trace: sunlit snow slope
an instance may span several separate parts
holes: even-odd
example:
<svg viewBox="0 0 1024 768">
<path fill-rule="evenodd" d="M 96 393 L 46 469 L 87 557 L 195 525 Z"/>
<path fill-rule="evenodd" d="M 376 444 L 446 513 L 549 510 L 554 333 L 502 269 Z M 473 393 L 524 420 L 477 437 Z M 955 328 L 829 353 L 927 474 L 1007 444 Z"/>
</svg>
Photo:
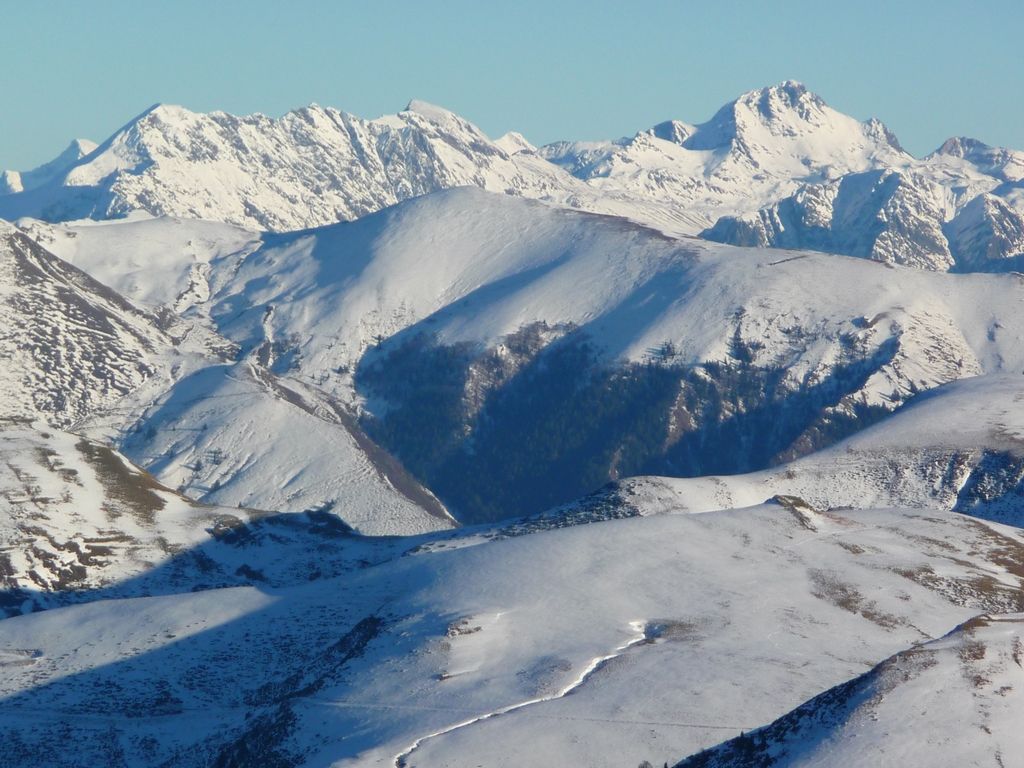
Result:
<svg viewBox="0 0 1024 768">
<path fill-rule="evenodd" d="M 223 225 L 174 219 L 82 225 L 23 223 L 30 235 L 137 300 L 172 306 L 237 343 L 243 364 L 265 369 L 293 389 L 372 417 L 390 433 L 372 433 L 453 509 L 478 522 L 540 511 L 630 474 L 699 474 L 751 471 L 808 453 L 854 431 L 924 390 L 967 376 L 1024 370 L 1024 285 L 1017 276 L 941 274 L 816 253 L 738 248 L 688 238 L 674 239 L 619 218 L 583 213 L 468 187 L 422 196 L 352 222 L 293 233 L 261 234 Z M 541 469 L 528 469 L 506 489 L 486 479 L 478 490 L 496 500 L 492 507 L 458 495 L 455 478 L 492 478 L 497 467 L 525 463 L 503 453 L 487 468 L 472 465 L 473 439 L 491 423 L 492 409 L 518 391 L 521 408 L 507 423 L 527 424 L 544 416 L 529 404 L 527 380 L 540 387 L 560 351 L 584 350 L 595 359 L 563 374 L 579 388 L 602 371 L 620 371 L 624 381 L 652 375 L 647 364 L 666 372 L 657 399 L 638 400 L 664 428 L 648 429 L 646 452 L 619 459 L 630 435 L 592 434 L 570 449 L 576 465 L 597 467 L 577 484 L 532 500 L 521 489 L 551 485 Z M 240 408 L 161 414 L 155 441 L 147 436 L 155 409 L 134 411 L 135 436 L 99 431 L 166 482 L 214 501 L 300 511 L 327 503 L 338 495 L 290 483 L 300 467 L 329 486 L 330 461 L 321 473 L 302 440 L 304 417 L 267 420 L 296 435 L 273 442 L 244 426 Z M 420 445 L 440 456 L 450 443 L 458 450 L 450 471 L 410 456 Z M 275 454 L 282 467 L 244 475 L 249 455 Z M 195 387 L 222 387 L 208 377 L 181 384 L 171 398 L 179 409 Z M 206 451 L 232 454 L 234 471 L 224 474 L 207 460 Z M 608 423 L 586 408 L 566 416 L 574 426 L 595 418 L 598 432 Z M 415 399 L 433 392 L 452 393 L 437 406 Z M 519 439 L 495 437 L 494 451 L 523 444 Z M 630 411 L 628 430 L 648 418 Z M 244 365 L 229 387 L 247 378 Z M 451 426 L 437 424 L 455 412 Z"/>
<path fill-rule="evenodd" d="M 417 333 L 436 334 L 441 342 L 469 341 L 491 346 L 534 322 L 578 327 L 612 359 L 644 360 L 667 341 L 672 342 L 675 362 L 727 360 L 737 341 L 748 343 L 753 363 L 792 366 L 794 376 L 819 375 L 851 350 L 866 357 L 894 343 L 894 358 L 869 385 L 870 398 L 898 400 L 919 389 L 971 374 L 1024 367 L 1020 307 L 1024 286 L 1014 277 L 940 276 L 812 253 L 730 248 L 691 239 L 676 240 L 613 217 L 600 217 L 467 188 L 424 196 L 354 222 L 303 232 L 261 237 L 230 227 L 173 220 L 73 227 L 32 226 L 29 231 L 60 254 L 132 298 L 169 305 L 187 305 L 247 351 L 262 348 L 278 368 L 344 397 L 350 387 L 350 372 L 368 347 L 386 339 L 389 346 Z M 188 289 L 195 274 L 202 274 L 201 286 Z"/>
<path fill-rule="evenodd" d="M 813 696 L 865 673 L 893 654 L 943 635 L 978 613 L 1021 611 L 1024 544 L 1016 530 L 944 511 L 845 510 L 817 516 L 811 530 L 803 517 L 780 504 L 698 515 L 664 514 L 550 530 L 553 522 L 490 528 L 413 540 L 369 567 L 305 586 L 225 589 L 132 600 L 109 600 L 0 621 L 2 718 L 8 764 L 99 764 L 118 757 L 134 765 L 282 764 L 415 766 L 562 765 L 619 766 L 672 761 L 771 722 Z M 241 551 L 253 571 L 279 556 L 272 546 Z M 962 738 L 987 743 L 988 734 L 967 728 Z M 72 758 L 64 747 L 69 738 L 81 746 Z"/>
<path fill-rule="evenodd" d="M 678 768 L 742 768 L 760 766 L 823 766 L 842 768 L 867 765 L 893 767 L 913 765 L 944 766 L 976 765 L 1011 766 L 1024 745 L 1019 726 L 1021 680 L 1024 670 L 1024 614 L 975 617 L 944 637 L 899 652 L 856 679 L 826 691 L 770 725 L 678 763 Z"/>
<path fill-rule="evenodd" d="M 159 472 L 161 481 L 195 497 L 204 496 L 215 502 L 293 513 L 312 508 L 330 509 L 362 532 L 406 534 L 449 527 L 453 522 L 437 500 L 367 437 L 344 408 L 332 406 L 321 396 L 283 387 L 259 362 L 232 365 L 238 348 L 226 339 L 160 305 L 135 304 L 55 256 L 14 227 L 0 221 L 0 268 L 4 284 L 0 291 L 0 348 L 6 363 L 0 370 L 0 418 L 27 421 L 42 417 L 52 425 L 131 446 Z M 132 265 L 132 252 L 108 241 L 103 253 L 118 253 Z M 167 275 L 146 275 L 159 283 Z"/>
</svg>

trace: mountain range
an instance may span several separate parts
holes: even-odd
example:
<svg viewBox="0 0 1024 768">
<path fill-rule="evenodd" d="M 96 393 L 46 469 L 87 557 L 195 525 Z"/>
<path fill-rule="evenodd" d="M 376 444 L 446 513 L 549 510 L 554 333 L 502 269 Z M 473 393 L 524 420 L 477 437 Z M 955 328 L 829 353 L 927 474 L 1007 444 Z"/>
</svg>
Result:
<svg viewBox="0 0 1024 768">
<path fill-rule="evenodd" d="M 843 116 L 795 81 L 745 93 L 699 125 L 670 120 L 623 139 L 534 146 L 517 133 L 493 140 L 452 112 L 415 100 L 400 114 L 369 120 L 314 105 L 275 119 L 154 106 L 99 145 L 80 139 L 44 167 L 0 175 L 0 648 L 0 731 L 5 765 L 247 766 L 710 765 L 1009 765 L 1024 747 L 1015 724 L 1024 652 L 1024 278 L 1024 154 L 960 137 L 915 160 L 882 123 Z"/>
<path fill-rule="evenodd" d="M 138 210 L 153 215 L 220 221 L 267 231 L 289 231 L 351 220 L 418 195 L 463 185 L 631 219 L 672 235 L 692 234 L 738 245 L 809 248 L 938 270 L 995 271 L 1008 268 L 1024 250 L 1024 152 L 989 147 L 974 139 L 952 138 L 921 161 L 904 152 L 895 136 L 877 120 L 861 122 L 833 110 L 801 84 L 789 81 L 742 95 L 699 126 L 671 120 L 626 138 L 601 142 L 560 142 L 536 149 L 517 133 L 492 141 L 471 123 L 444 109 L 415 100 L 399 114 L 368 120 L 314 105 L 273 120 L 260 114 L 242 118 L 223 113 L 199 114 L 175 106 L 155 105 L 98 146 L 79 140 L 53 162 L 27 173 L 6 172 L 0 193 L 0 217 L 10 220 L 30 216 L 50 221 L 123 218 Z"/>
</svg>

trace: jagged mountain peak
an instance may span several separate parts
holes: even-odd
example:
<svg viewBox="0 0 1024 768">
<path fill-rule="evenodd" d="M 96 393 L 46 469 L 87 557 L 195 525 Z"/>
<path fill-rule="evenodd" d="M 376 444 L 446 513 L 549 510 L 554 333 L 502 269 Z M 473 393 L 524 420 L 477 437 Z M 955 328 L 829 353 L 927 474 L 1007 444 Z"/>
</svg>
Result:
<svg viewBox="0 0 1024 768">
<path fill-rule="evenodd" d="M 96 143 L 89 140 L 80 138 L 72 141 L 66 150 L 52 162 L 55 163 L 72 163 L 88 155 L 98 147 Z M 49 163 L 40 167 L 45 169 Z"/>
<path fill-rule="evenodd" d="M 681 121 L 675 120 L 670 120 L 658 124 L 648 130 L 647 133 L 652 136 L 675 144 L 682 145 L 696 131 L 695 127 Z"/>
<path fill-rule="evenodd" d="M 95 151 L 33 193 L 0 196 L 0 216 L 13 220 L 28 216 L 49 221 L 122 218 L 139 209 L 152 215 L 214 220 L 262 230 L 287 231 L 351 220 L 425 192 L 468 184 L 499 192 L 539 197 L 555 191 L 565 197 L 581 185 L 564 172 L 528 154 L 525 171 L 478 128 L 449 111 L 421 101 L 412 101 L 407 111 L 369 121 L 315 104 L 272 118 L 259 114 L 239 117 L 222 112 L 197 113 L 176 105 L 156 104 L 123 127 Z"/>
<path fill-rule="evenodd" d="M 493 142 L 494 144 L 510 155 L 522 152 L 528 152 L 535 153 L 538 149 L 532 144 L 521 134 L 517 132 L 508 132 Z"/>
<path fill-rule="evenodd" d="M 413 112 L 434 121 L 444 121 L 454 119 L 461 119 L 452 111 L 425 101 L 413 99 L 409 103 L 403 112 Z"/>
<path fill-rule="evenodd" d="M 947 139 L 932 155 L 946 155 L 961 158 L 967 157 L 974 153 L 992 149 L 990 146 L 978 140 L 968 137 L 958 136 Z"/>
<path fill-rule="evenodd" d="M 935 151 L 924 158 L 925 161 L 953 163 L 960 161 L 968 164 L 981 173 L 1002 181 L 1014 183 L 1024 178 L 1024 152 L 992 146 L 973 138 L 959 136 L 948 139 Z"/>
<path fill-rule="evenodd" d="M 946 222 L 970 199 L 1002 182 L 1017 184 L 1024 176 L 1024 153 L 992 148 L 969 138 L 948 141 L 943 151 L 918 162 L 903 150 L 895 136 L 879 120 L 860 121 L 833 109 L 800 82 L 789 80 L 740 95 L 699 126 L 671 119 L 624 139 L 593 142 L 560 142 L 537 149 L 515 133 L 493 141 L 477 127 L 446 108 L 412 99 L 404 110 L 369 121 L 314 103 L 275 118 L 260 114 L 238 117 L 224 112 L 196 113 L 177 105 L 157 104 L 146 110 L 90 154 L 54 161 L 58 171 L 32 189 L 13 171 L 0 178 L 0 216 L 13 220 L 27 216 L 50 221 L 121 218 L 140 210 L 151 215 L 216 220 L 253 229 L 289 231 L 351 220 L 417 195 L 464 184 L 623 217 L 654 226 L 671 235 L 700 233 L 724 216 L 746 215 L 782 201 L 806 184 L 827 184 L 843 176 L 886 168 L 941 167 L 933 177 L 953 193 L 938 206 Z M 1024 196 L 1016 187 L 995 191 L 1017 208 Z"/>
<path fill-rule="evenodd" d="M 821 99 L 808 91 L 802 84 L 795 81 L 786 81 L 781 84 L 747 92 L 720 108 L 710 120 L 697 126 L 693 136 L 684 144 L 687 148 L 701 150 L 717 149 L 729 145 L 747 131 L 752 125 L 761 124 L 769 127 L 778 123 L 809 122 L 826 107 Z M 796 121 L 791 115 L 795 113 Z"/>
<path fill-rule="evenodd" d="M 30 171 L 22 172 L 8 170 L 0 174 L 0 195 L 7 194 L 15 194 L 41 186 L 66 170 L 96 149 L 98 144 L 86 139 L 74 139 L 64 151 L 53 160 L 41 165 Z"/>
<path fill-rule="evenodd" d="M 697 150 L 714 150 L 737 145 L 763 143 L 770 141 L 790 143 L 820 136 L 835 143 L 851 140 L 861 145 L 870 144 L 881 145 L 871 149 L 884 151 L 890 149 L 905 154 L 896 137 L 880 122 L 873 119 L 863 123 L 831 108 L 818 96 L 796 81 L 788 80 L 778 85 L 750 91 L 724 106 L 708 121 L 697 126 L 693 134 L 682 144 L 687 148 Z"/>
<path fill-rule="evenodd" d="M 779 84 L 750 91 L 740 96 L 733 104 L 756 107 L 767 120 L 775 119 L 788 110 L 796 111 L 806 118 L 812 111 L 824 109 L 827 105 L 819 96 L 809 91 L 802 83 L 792 80 L 787 80 Z"/>
</svg>

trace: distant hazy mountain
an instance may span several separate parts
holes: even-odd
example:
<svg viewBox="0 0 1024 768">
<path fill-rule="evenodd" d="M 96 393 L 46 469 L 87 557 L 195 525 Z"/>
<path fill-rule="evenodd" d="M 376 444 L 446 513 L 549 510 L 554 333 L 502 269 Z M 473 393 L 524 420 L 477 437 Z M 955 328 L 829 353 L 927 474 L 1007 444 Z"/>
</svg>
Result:
<svg viewBox="0 0 1024 768">
<path fill-rule="evenodd" d="M 16 194 L 41 186 L 66 171 L 78 161 L 96 149 L 97 145 L 89 140 L 77 139 L 71 143 L 67 149 L 56 158 L 30 171 L 22 172 L 8 170 L 0 174 L 0 194 Z"/>
<path fill-rule="evenodd" d="M 417 195 L 463 185 L 629 218 L 672 234 L 696 234 L 737 245 L 809 248 L 938 270 L 997 271 L 1011 268 L 1022 248 L 1018 234 L 1024 209 L 1024 153 L 992 148 L 971 139 L 955 138 L 921 161 L 905 153 L 889 129 L 876 120 L 861 122 L 835 111 L 800 84 L 790 81 L 742 95 L 700 126 L 670 120 L 627 139 L 599 142 L 560 142 L 537 149 L 517 133 L 492 141 L 473 125 L 442 108 L 416 101 L 399 114 L 368 120 L 314 105 L 273 120 L 260 114 L 241 118 L 217 112 L 206 115 L 167 105 L 153 107 L 96 148 L 80 141 L 50 164 L 27 174 L 7 173 L 0 191 L 0 215 L 12 220 L 26 215 L 51 221 L 122 218 L 134 212 L 219 221 L 256 229 L 289 231 L 355 219 Z M 984 193 L 993 198 L 981 225 L 967 205 Z"/>
<path fill-rule="evenodd" d="M 920 161 L 907 156 L 874 165 L 871 170 L 852 170 L 838 178 L 807 179 L 796 192 L 756 211 L 723 216 L 701 235 L 709 240 L 747 246 L 813 249 L 942 271 L 953 268 L 963 271 L 1007 271 L 1017 267 L 1024 252 L 1024 186 L 1024 152 L 993 148 L 970 138 L 954 138 Z"/>
<path fill-rule="evenodd" d="M 835 111 L 800 84 L 790 81 L 777 86 L 750 92 L 721 108 L 709 121 L 696 127 L 676 121 L 665 122 L 630 139 L 592 143 L 557 143 L 540 149 L 542 155 L 613 198 L 651 199 L 686 213 L 695 228 L 703 229 L 723 215 L 756 209 L 794 193 L 800 185 L 834 179 L 848 173 L 903 164 L 911 160 L 891 133 L 876 119 L 863 123 Z"/>
<path fill-rule="evenodd" d="M 27 215 L 52 221 L 86 218 L 102 219 L 123 217 L 134 211 L 223 222 L 272 231 L 294 230 L 354 219 L 416 195 L 460 185 L 472 185 L 502 193 L 563 199 L 575 189 L 586 195 L 586 186 L 535 155 L 527 143 L 509 138 L 504 149 L 472 125 L 444 109 L 414 100 L 404 112 L 370 121 L 315 105 L 289 113 L 276 121 L 260 114 L 242 118 L 223 113 L 197 114 L 177 106 L 157 105 L 133 120 L 86 157 L 66 164 L 45 186 L 0 198 L 0 214 L 10 219 Z"/>
</svg>

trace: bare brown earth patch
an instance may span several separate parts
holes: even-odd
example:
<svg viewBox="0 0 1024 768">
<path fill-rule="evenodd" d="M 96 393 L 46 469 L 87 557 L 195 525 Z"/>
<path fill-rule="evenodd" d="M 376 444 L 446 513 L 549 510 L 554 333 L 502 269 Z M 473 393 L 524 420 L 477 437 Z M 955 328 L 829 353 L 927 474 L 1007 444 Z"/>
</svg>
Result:
<svg viewBox="0 0 1024 768">
<path fill-rule="evenodd" d="M 170 492 L 145 470 L 131 468 L 110 449 L 105 446 L 83 439 L 75 445 L 87 462 L 92 466 L 104 488 L 108 500 L 101 506 L 114 520 L 125 510 L 142 523 L 152 526 L 155 522 L 155 515 L 165 507 L 166 502 L 156 491 Z"/>
</svg>

